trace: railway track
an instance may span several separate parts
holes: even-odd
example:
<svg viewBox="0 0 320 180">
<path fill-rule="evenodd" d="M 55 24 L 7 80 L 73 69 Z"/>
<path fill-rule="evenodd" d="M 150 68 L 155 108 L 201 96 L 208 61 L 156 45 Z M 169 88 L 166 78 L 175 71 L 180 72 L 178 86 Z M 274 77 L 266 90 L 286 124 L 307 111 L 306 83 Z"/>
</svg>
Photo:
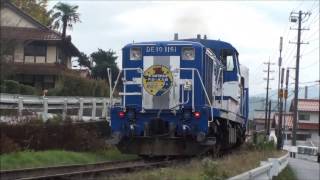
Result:
<svg viewBox="0 0 320 180">
<path fill-rule="evenodd" d="M 8 170 L 0 171 L 0 176 L 1 180 L 21 179 L 25 180 L 38 179 L 94 179 L 98 177 L 109 177 L 115 175 L 119 173 L 126 173 L 142 169 L 147 169 L 151 168 L 168 166 L 182 161 L 180 160 L 159 160 L 155 161 L 133 160 L 123 161 L 103 162 L 91 164 L 85 164 L 62 166 L 46 167 L 40 168 L 36 168 L 13 170 Z"/>
</svg>

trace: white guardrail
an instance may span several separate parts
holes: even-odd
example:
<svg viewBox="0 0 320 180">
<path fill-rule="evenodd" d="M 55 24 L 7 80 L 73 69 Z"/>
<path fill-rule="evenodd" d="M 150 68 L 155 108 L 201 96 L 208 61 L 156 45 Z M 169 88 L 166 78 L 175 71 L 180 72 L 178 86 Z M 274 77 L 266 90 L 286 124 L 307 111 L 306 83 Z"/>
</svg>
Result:
<svg viewBox="0 0 320 180">
<path fill-rule="evenodd" d="M 63 96 L 38 96 L 28 95 L 12 94 L 0 93 L 0 109 L 16 109 L 18 117 L 22 117 L 23 115 L 22 111 L 26 110 L 32 112 L 40 112 L 45 121 L 48 117 L 48 110 L 62 110 L 62 116 L 64 120 L 67 115 L 68 109 L 74 109 L 78 110 L 78 118 L 83 120 L 83 113 L 84 109 L 91 109 L 91 119 L 94 120 L 96 119 L 96 110 L 101 108 L 102 114 L 102 118 L 107 118 L 108 114 L 109 116 L 108 108 L 110 104 L 109 98 L 101 97 L 85 97 Z M 121 101 L 118 99 L 113 99 L 113 103 L 118 103 Z"/>
<path fill-rule="evenodd" d="M 274 176 L 278 176 L 279 173 L 286 167 L 288 163 L 289 153 L 288 153 L 282 157 L 278 158 L 268 158 L 268 161 L 261 161 L 260 165 L 261 166 L 243 173 L 230 178 L 227 180 L 271 180 Z"/>
</svg>

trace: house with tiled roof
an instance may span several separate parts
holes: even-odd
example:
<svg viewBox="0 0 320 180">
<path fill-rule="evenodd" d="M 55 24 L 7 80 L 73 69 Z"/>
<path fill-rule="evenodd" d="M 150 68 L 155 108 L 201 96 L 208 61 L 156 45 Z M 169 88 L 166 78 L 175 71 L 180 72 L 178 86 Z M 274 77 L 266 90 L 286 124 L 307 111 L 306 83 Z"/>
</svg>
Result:
<svg viewBox="0 0 320 180">
<path fill-rule="evenodd" d="M 260 131 L 265 130 L 265 124 L 267 123 L 268 119 L 266 121 L 265 116 L 265 110 L 255 110 L 253 114 L 253 121 L 255 128 L 253 128 L 257 131 Z M 270 114 L 270 128 L 273 128 L 274 124 L 273 118 L 275 113 L 275 111 L 271 111 Z"/>
<path fill-rule="evenodd" d="M 319 145 L 319 132 L 319 122 L 320 124 L 319 118 L 319 114 L 320 108 L 319 104 L 320 100 L 318 99 L 298 99 L 297 118 L 297 129 L 296 133 L 297 145 L 315 146 L 318 147 Z M 292 134 L 293 120 L 293 102 L 295 101 L 292 101 L 290 107 L 290 112 L 285 115 L 283 119 L 284 139 L 284 144 L 287 145 L 291 145 Z M 275 119 L 277 125 L 278 123 L 278 114 L 275 114 Z"/>
<path fill-rule="evenodd" d="M 71 62 L 71 58 L 80 55 L 79 51 L 75 45 L 71 41 L 71 37 L 62 38 L 61 34 L 43 25 L 32 17 L 18 8 L 8 1 L 1 1 L 0 18 L 1 16 L 1 39 L 2 47 L 4 43 L 11 44 L 12 46 L 2 58 L 10 64 L 15 74 L 15 79 L 21 83 L 37 87 L 41 89 L 46 89 L 55 87 L 56 81 L 59 75 L 60 75 L 65 71 L 71 71 L 72 66 Z"/>
</svg>

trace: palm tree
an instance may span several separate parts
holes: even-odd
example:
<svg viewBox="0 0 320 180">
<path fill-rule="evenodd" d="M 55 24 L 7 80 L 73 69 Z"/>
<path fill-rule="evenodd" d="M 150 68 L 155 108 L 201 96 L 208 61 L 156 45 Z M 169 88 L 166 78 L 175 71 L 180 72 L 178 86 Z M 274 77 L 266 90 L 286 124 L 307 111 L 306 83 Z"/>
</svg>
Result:
<svg viewBox="0 0 320 180">
<path fill-rule="evenodd" d="M 79 22 L 81 22 L 79 16 L 81 15 L 77 12 L 78 8 L 78 5 L 71 5 L 64 3 L 59 2 L 59 3 L 54 6 L 50 13 L 51 14 L 52 13 L 51 19 L 51 23 L 54 29 L 59 29 L 61 26 L 61 22 L 62 24 L 62 37 L 65 38 L 66 36 L 66 31 L 67 27 L 71 28 L 72 29 L 73 24 Z"/>
</svg>

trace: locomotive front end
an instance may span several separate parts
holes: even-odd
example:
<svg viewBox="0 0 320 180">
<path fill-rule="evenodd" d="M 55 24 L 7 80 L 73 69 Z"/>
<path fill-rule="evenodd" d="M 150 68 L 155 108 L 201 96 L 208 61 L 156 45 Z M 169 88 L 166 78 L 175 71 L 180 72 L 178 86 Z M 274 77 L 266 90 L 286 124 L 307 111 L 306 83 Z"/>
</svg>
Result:
<svg viewBox="0 0 320 180">
<path fill-rule="evenodd" d="M 113 136 L 117 141 L 117 145 L 121 152 L 151 156 L 195 155 L 203 150 L 203 145 L 210 143 L 215 143 L 215 140 L 206 138 L 208 131 L 208 122 L 212 116 L 214 110 L 206 107 L 210 101 L 206 86 L 204 81 L 206 65 L 204 59 L 206 50 L 201 44 L 194 42 L 171 41 L 167 42 L 141 43 L 129 44 L 123 48 L 122 77 L 123 86 L 122 91 L 118 94 L 122 96 L 121 106 L 116 106 L 111 108 L 111 124 Z"/>
</svg>

